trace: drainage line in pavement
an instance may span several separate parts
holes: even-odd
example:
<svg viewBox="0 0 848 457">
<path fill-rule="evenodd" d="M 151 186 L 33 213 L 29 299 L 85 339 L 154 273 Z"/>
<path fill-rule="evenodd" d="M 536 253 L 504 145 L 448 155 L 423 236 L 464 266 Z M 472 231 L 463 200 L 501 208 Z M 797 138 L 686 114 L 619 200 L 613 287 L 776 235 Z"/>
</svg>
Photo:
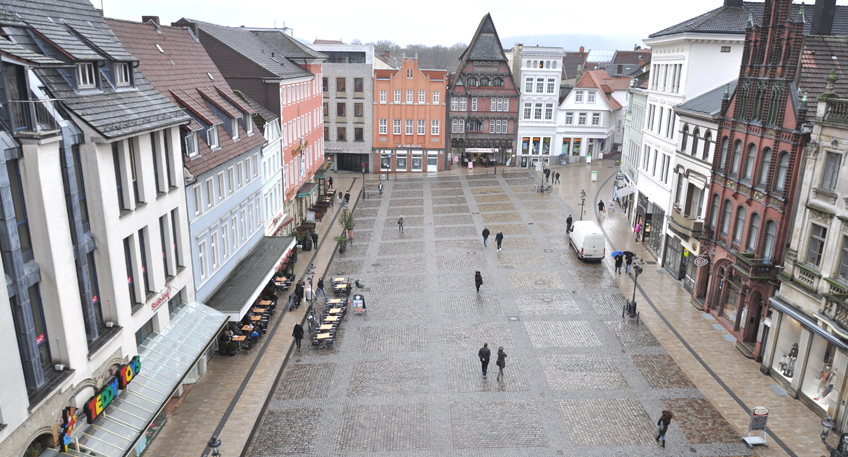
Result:
<svg viewBox="0 0 848 457">
<path fill-rule="evenodd" d="M 643 297 L 663 322 L 677 338 L 680 342 L 699 363 L 711 376 L 736 402 L 741 407 L 750 415 L 751 410 L 720 378 L 706 363 L 683 338 L 681 334 L 676 330 L 648 296 L 641 285 L 636 285 Z M 788 454 L 794 457 L 798 457 L 783 441 L 776 436 L 770 428 L 767 428 L 767 434 Z M 596 219 L 605 237 L 615 252 L 615 246 L 600 221 L 598 212 L 595 209 Z M 602 188 L 616 175 L 614 174 L 601 184 L 595 196 L 596 199 L 600 196 Z"/>
<path fill-rule="evenodd" d="M 266 335 L 265 342 L 257 355 L 246 376 L 224 414 L 213 434 L 215 436 L 219 436 L 247 386 L 253 375 L 268 346 L 270 341 L 275 334 L 287 311 L 284 305 L 283 312 L 279 317 L 272 330 Z M 202 453 L 201 457 L 208 457 L 211 448 L 207 445 Z M 342 206 L 340 206 L 332 220 L 331 225 L 335 222 L 341 212 Z M 312 265 L 318 253 L 317 247 L 310 260 Z M 322 245 L 331 231 L 329 229 L 322 239 L 320 245 Z M 353 187 L 357 178 L 354 178 L 348 190 L 349 192 Z M 282 372 L 282 367 L 275 380 L 275 386 Z M 264 406 L 263 404 L 263 413 L 268 403 L 267 398 Z M 242 454 L 247 447 L 248 441 L 243 449 Z M 255 424 L 254 429 L 251 433 L 251 438 L 256 428 Z M 285 359 L 283 365 L 285 367 Z M 288 352 L 286 358 L 288 358 Z"/>
</svg>

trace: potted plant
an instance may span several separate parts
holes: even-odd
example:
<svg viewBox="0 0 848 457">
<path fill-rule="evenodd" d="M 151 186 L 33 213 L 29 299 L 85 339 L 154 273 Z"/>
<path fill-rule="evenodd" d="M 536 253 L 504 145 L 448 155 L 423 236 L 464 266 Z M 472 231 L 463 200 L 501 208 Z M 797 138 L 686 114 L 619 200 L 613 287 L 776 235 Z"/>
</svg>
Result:
<svg viewBox="0 0 848 457">
<path fill-rule="evenodd" d="M 302 249 L 304 241 L 308 239 L 308 235 L 306 231 L 297 231 L 296 234 L 297 244 L 297 248 L 298 248 Z"/>
<path fill-rule="evenodd" d="M 345 243 L 346 239 L 344 235 L 342 234 L 341 234 L 335 237 L 334 236 L 334 240 L 338 242 L 339 246 L 339 253 L 343 253 L 344 252 L 346 248 L 346 244 Z"/>
<path fill-rule="evenodd" d="M 356 222 L 353 213 L 348 211 L 342 213 L 339 219 L 339 223 L 344 229 L 348 231 L 348 238 L 351 239 L 353 238 L 353 230 L 355 226 Z"/>
</svg>

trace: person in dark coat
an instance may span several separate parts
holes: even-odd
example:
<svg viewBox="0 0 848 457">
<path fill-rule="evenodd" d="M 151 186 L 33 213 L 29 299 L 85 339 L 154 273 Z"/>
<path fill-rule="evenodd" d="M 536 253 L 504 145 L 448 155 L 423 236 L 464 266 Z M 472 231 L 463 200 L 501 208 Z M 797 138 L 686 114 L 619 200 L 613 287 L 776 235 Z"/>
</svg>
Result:
<svg viewBox="0 0 848 457">
<path fill-rule="evenodd" d="M 482 234 L 484 247 L 488 246 L 487 245 L 487 240 L 490 234 L 490 232 L 487 227 L 484 227 Z"/>
<path fill-rule="evenodd" d="M 350 195 L 349 191 L 346 191 L 344 195 L 344 198 L 345 204 L 348 204 L 350 200 Z"/>
<path fill-rule="evenodd" d="M 631 268 L 632 264 L 635 254 L 629 251 L 628 251 L 624 253 L 625 257 L 626 271 L 629 276 L 631 273 Z"/>
<path fill-rule="evenodd" d="M 317 250 L 318 245 L 318 241 L 319 237 L 317 233 L 317 231 L 313 230 L 311 234 L 311 238 L 313 243 L 313 248 Z"/>
<path fill-rule="evenodd" d="M 332 189 L 333 187 L 333 179 L 334 178 L 330 177 L 328 179 L 328 188 Z"/>
<path fill-rule="evenodd" d="M 295 293 L 296 299 L 295 307 L 299 307 L 301 302 L 303 298 L 304 292 L 303 280 L 302 279 L 297 282 L 295 289 Z"/>
<path fill-rule="evenodd" d="M 486 378 L 487 372 L 488 364 L 490 360 L 491 351 L 487 348 L 487 343 L 484 343 L 483 347 L 478 351 L 478 356 L 482 364 L 482 368 L 483 378 Z"/>
<path fill-rule="evenodd" d="M 572 228 L 573 220 L 572 216 L 569 214 L 566 220 L 567 226 L 567 232 L 571 232 Z"/>
<path fill-rule="evenodd" d="M 502 242 L 504 238 L 502 231 L 498 231 L 495 237 L 495 240 L 497 245 L 497 249 L 500 253 L 501 249 Z"/>
<path fill-rule="evenodd" d="M 619 253 L 614 257 L 615 261 L 615 270 L 620 276 L 621 272 L 621 269 L 623 261 L 623 257 L 621 253 Z"/>
<path fill-rule="evenodd" d="M 503 375 L 503 371 L 505 367 L 505 359 L 507 356 L 504 351 L 504 349 L 501 345 L 498 350 L 497 355 L 497 359 L 496 364 L 499 368 L 499 373 L 497 377 L 497 381 L 501 379 Z"/>
<path fill-rule="evenodd" d="M 315 295 L 317 298 L 317 293 L 319 292 L 323 294 L 325 299 L 327 298 L 326 292 L 325 292 L 324 288 L 324 284 L 323 277 L 320 277 L 317 284 L 317 289 Z"/>
<path fill-rule="evenodd" d="M 479 292 L 480 287 L 483 283 L 483 280 L 480 271 L 476 271 L 475 274 L 475 284 L 477 292 L 478 294 Z"/>
<path fill-rule="evenodd" d="M 556 172 L 555 175 L 555 182 L 556 184 L 560 184 L 560 176 L 561 176 L 559 172 Z"/>
<path fill-rule="evenodd" d="M 663 410 L 660 418 L 657 423 L 658 427 L 658 433 L 655 440 L 659 443 L 659 440 L 662 439 L 662 446 L 664 449 L 666 440 L 665 435 L 667 432 L 671 421 L 674 416 L 672 412 L 667 410 Z"/>
<path fill-rule="evenodd" d="M 546 168 L 544 170 L 545 178 L 545 182 L 547 182 L 549 181 L 550 173 L 551 173 L 550 169 Z"/>
<path fill-rule="evenodd" d="M 603 213 L 605 208 L 605 206 L 602 200 L 601 199 L 598 203 L 598 207 L 599 213 Z"/>
<path fill-rule="evenodd" d="M 294 327 L 292 335 L 294 338 L 297 346 L 297 350 L 301 352 L 301 341 L 304 335 L 304 330 L 300 323 L 296 323 Z"/>
</svg>

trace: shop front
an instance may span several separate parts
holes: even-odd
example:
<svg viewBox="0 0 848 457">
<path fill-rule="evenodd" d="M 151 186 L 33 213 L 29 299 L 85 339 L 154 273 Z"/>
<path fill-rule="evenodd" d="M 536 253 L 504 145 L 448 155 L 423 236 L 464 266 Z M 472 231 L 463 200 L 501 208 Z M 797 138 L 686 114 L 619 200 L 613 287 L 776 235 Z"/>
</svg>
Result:
<svg viewBox="0 0 848 457">
<path fill-rule="evenodd" d="M 848 346 L 844 331 L 839 330 L 839 334 L 831 333 L 829 327 L 832 322 L 825 316 L 818 313 L 812 319 L 781 297 L 772 297 L 770 301 L 772 310 L 770 322 L 772 329 L 767 342 L 761 371 L 766 372 L 773 378 L 792 396 L 799 399 L 820 417 L 832 416 L 840 431 L 848 431 L 848 413 L 845 404 L 846 398 L 845 371 L 848 366 Z"/>
<path fill-rule="evenodd" d="M 523 168 L 535 168 L 537 162 L 541 162 L 546 165 L 550 165 L 551 143 L 552 137 L 540 136 L 524 136 L 521 140 L 521 145 L 519 161 L 519 165 Z"/>
<path fill-rule="evenodd" d="M 207 354 L 226 325 L 226 316 L 198 302 L 178 306 L 171 316 L 170 324 L 160 332 L 147 337 L 138 348 L 138 354 L 123 364 L 114 366 L 110 371 L 110 376 L 91 397 L 81 400 L 81 404 L 68 405 L 63 411 L 58 428 L 58 446 L 44 451 L 41 456 L 80 456 L 109 457 L 140 456 L 168 421 L 163 409 L 169 399 L 176 393 L 195 367 Z"/>
<path fill-rule="evenodd" d="M 644 225 L 648 226 L 648 230 L 645 234 L 648 238 L 648 248 L 659 258 L 660 256 L 664 237 L 663 224 L 665 217 L 665 213 L 663 209 L 650 202 L 649 207 L 650 215 L 651 213 L 650 223 Z"/>
<path fill-rule="evenodd" d="M 380 149 L 374 151 L 374 165 L 379 167 L 374 170 L 381 173 L 398 172 L 408 172 L 412 173 L 425 172 L 435 172 L 443 170 L 443 154 L 445 152 L 441 149 Z"/>
</svg>

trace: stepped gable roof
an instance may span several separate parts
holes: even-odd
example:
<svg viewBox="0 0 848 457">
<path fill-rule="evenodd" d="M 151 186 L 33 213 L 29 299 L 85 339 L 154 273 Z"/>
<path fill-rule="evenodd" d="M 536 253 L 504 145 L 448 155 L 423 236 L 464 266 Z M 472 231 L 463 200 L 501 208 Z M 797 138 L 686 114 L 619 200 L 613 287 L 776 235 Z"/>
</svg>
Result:
<svg viewBox="0 0 848 457">
<path fill-rule="evenodd" d="M 488 12 L 482 19 L 474 36 L 469 45 L 460 57 L 461 64 L 460 69 L 467 61 L 482 60 L 508 62 L 491 16 Z"/>
<path fill-rule="evenodd" d="M 610 78 L 608 74 L 602 70 L 593 70 L 585 73 L 575 87 L 576 88 L 595 88 L 599 90 L 601 96 L 604 100 L 611 110 L 617 110 L 622 108 L 622 105 L 615 99 L 607 96 L 607 92 L 613 92 L 612 88 L 606 83 L 607 80 L 622 79 L 625 78 Z M 629 77 L 627 81 L 629 86 Z"/>
<path fill-rule="evenodd" d="M 286 58 L 281 50 L 277 49 L 247 29 L 239 27 L 228 27 L 190 19 L 184 18 L 174 24 L 195 23 L 199 29 L 226 47 L 248 59 L 269 73 L 282 79 L 289 79 L 313 76 L 309 71 Z"/>
<path fill-rule="evenodd" d="M 157 90 L 169 98 L 193 117 L 192 124 L 186 130 L 202 130 L 221 124 L 229 127 L 229 119 L 253 115 L 256 111 L 234 93 L 204 48 L 187 29 L 157 25 L 152 22 L 142 23 L 121 20 L 107 19 L 108 23 L 127 48 L 140 58 L 140 67 Z M 213 151 L 205 141 L 198 141 L 198 156 L 185 160 L 185 165 L 193 175 L 198 176 L 232 159 L 262 146 L 265 142 L 264 136 L 256 133 L 249 135 L 238 121 L 239 141 L 233 141 L 223 127 L 218 128 L 220 147 Z M 157 45 L 162 48 L 163 52 L 158 51 Z"/>
<path fill-rule="evenodd" d="M 722 6 L 706 13 L 650 35 L 649 38 L 653 38 L 682 33 L 717 33 L 744 34 L 747 26 L 749 15 L 753 16 L 754 25 L 761 25 L 765 4 L 761 2 L 744 2 L 742 7 Z M 843 36 L 848 34 L 848 6 L 836 5 L 835 14 L 831 35 Z M 804 26 L 804 34 L 810 34 L 813 5 L 807 5 L 805 12 L 806 20 Z M 797 20 L 801 12 L 802 4 L 792 4 L 790 16 L 790 20 Z"/>
<path fill-rule="evenodd" d="M 565 79 L 569 78 L 576 77 L 579 65 L 586 63 L 588 53 L 584 52 L 566 52 L 563 58 L 562 68 Z"/>
<path fill-rule="evenodd" d="M 252 32 L 261 39 L 276 49 L 278 49 L 283 56 L 289 59 L 315 59 L 326 60 L 327 56 L 320 52 L 314 50 L 297 40 L 284 33 L 278 29 L 253 29 Z"/>
<path fill-rule="evenodd" d="M 109 61 L 134 62 L 138 60 L 121 43 L 88 0 L 3 0 L 2 7 L 7 16 L 0 23 L 7 38 L 0 46 L 0 51 L 37 64 L 55 64 L 58 60 L 67 65 L 87 61 Z M 98 71 L 102 90 L 98 89 L 75 91 L 74 69 L 45 68 L 40 66 L 33 70 L 45 84 L 50 96 L 61 100 L 62 105 L 105 138 L 114 138 L 189 122 L 189 117 L 153 88 L 139 69 L 133 68 L 134 88 L 115 89 L 102 73 Z M 34 41 L 27 28 L 45 40 L 39 44 Z"/>
<path fill-rule="evenodd" d="M 717 115 L 721 112 L 722 100 L 726 91 L 730 94 L 734 93 L 739 79 L 735 79 L 727 83 L 721 85 L 705 93 L 679 104 L 674 107 L 676 111 L 681 111 L 699 115 L 704 115 L 712 117 Z"/>
</svg>

